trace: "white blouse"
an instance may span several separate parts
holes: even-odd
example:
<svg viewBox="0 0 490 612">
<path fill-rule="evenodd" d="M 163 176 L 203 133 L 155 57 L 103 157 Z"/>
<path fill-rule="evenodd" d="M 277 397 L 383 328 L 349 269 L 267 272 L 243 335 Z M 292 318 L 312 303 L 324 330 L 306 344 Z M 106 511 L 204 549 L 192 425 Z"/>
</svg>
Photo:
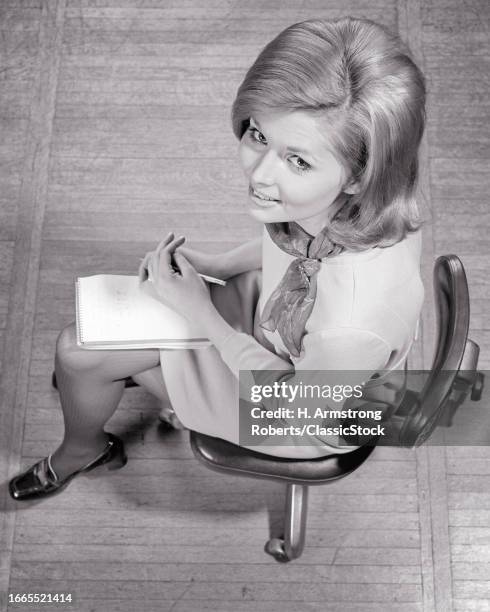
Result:
<svg viewBox="0 0 490 612">
<path fill-rule="evenodd" d="M 278 248 L 264 228 L 262 262 L 262 288 L 254 324 L 254 337 L 238 332 L 232 333 L 218 349 L 222 358 L 237 377 L 240 370 L 278 369 L 315 370 L 360 370 L 372 372 L 402 368 L 415 338 L 425 291 L 420 277 L 421 234 L 417 231 L 395 245 L 385 248 L 373 248 L 359 253 L 347 252 L 323 260 L 317 276 L 317 296 L 312 312 L 306 324 L 301 353 L 297 359 L 291 356 L 284 345 L 278 332 L 269 332 L 259 327 L 260 314 L 266 301 L 277 286 L 294 257 Z"/>
</svg>

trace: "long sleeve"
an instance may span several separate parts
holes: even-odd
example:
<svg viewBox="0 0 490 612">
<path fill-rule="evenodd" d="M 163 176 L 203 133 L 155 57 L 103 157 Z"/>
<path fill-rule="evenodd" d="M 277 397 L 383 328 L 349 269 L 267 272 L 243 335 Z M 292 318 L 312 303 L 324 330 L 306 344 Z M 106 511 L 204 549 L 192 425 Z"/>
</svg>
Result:
<svg viewBox="0 0 490 612">
<path fill-rule="evenodd" d="M 312 413 L 316 414 L 316 408 L 321 408 L 327 415 L 332 415 L 343 409 L 347 397 L 339 391 L 341 384 L 344 388 L 353 388 L 366 382 L 374 372 L 384 368 L 390 356 L 389 344 L 371 331 L 348 328 L 341 328 L 308 334 L 304 337 L 302 355 L 293 363 L 282 359 L 262 346 L 254 337 L 241 333 L 234 334 L 227 339 L 221 349 L 221 357 L 237 377 L 240 370 L 245 371 L 240 380 L 241 397 L 247 412 L 254 408 L 250 403 L 252 385 L 269 386 L 277 382 L 286 384 L 288 389 L 315 388 L 337 390 L 327 399 L 322 396 L 307 400 L 299 398 L 292 402 L 282 396 L 263 400 L 264 409 L 276 411 L 287 405 L 293 410 L 284 418 L 279 418 L 279 424 L 303 432 L 294 439 L 296 444 L 320 447 L 330 447 L 337 452 L 350 452 L 357 444 L 348 445 L 338 430 L 340 422 L 337 416 L 324 416 L 312 418 Z M 304 434 L 304 424 L 310 426 L 328 427 L 336 432 L 326 435 L 310 429 Z M 307 421 L 299 415 L 299 406 L 310 406 L 310 415 Z M 249 423 L 246 417 L 244 424 L 248 431 Z"/>
<path fill-rule="evenodd" d="M 386 341 L 376 334 L 368 330 L 348 328 L 338 328 L 340 329 L 324 330 L 306 335 L 303 340 L 303 350 L 300 358 L 293 363 L 285 360 L 263 347 L 256 339 L 247 334 L 237 332 L 230 335 L 219 349 L 222 358 L 237 378 L 240 370 L 359 370 L 374 372 L 378 369 L 382 369 L 386 364 L 390 355 L 390 348 Z"/>
</svg>

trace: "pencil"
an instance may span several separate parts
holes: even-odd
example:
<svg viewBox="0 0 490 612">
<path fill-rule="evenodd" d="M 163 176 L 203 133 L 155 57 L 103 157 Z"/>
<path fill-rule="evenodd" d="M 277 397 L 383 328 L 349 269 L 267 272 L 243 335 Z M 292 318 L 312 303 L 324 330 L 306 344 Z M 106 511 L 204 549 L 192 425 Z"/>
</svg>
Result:
<svg viewBox="0 0 490 612">
<path fill-rule="evenodd" d="M 216 284 L 222 286 L 226 286 L 226 281 L 210 276 L 204 274 L 198 273 L 198 274 L 201 278 L 207 282 L 214 284 Z M 148 280 L 149 282 L 153 282 L 149 275 L 148 276 Z M 141 259 L 140 257 L 140 261 L 143 261 L 142 257 Z"/>
</svg>

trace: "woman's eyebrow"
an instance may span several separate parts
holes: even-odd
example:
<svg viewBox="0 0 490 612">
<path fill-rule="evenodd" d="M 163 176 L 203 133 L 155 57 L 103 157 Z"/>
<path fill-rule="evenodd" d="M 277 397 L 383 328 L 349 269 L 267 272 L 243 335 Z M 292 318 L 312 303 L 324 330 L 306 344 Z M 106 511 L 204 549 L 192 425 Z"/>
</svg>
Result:
<svg viewBox="0 0 490 612">
<path fill-rule="evenodd" d="M 291 152 L 299 153 L 304 154 L 309 156 L 313 156 L 313 154 L 309 151 L 298 146 L 288 146 L 287 148 L 286 146 L 286 151 Z"/>
<path fill-rule="evenodd" d="M 304 155 L 311 158 L 315 160 L 317 160 L 317 156 L 314 155 L 311 151 L 298 146 L 288 146 L 287 148 L 286 146 L 286 151 L 290 153 L 298 153 L 302 155 Z"/>
</svg>

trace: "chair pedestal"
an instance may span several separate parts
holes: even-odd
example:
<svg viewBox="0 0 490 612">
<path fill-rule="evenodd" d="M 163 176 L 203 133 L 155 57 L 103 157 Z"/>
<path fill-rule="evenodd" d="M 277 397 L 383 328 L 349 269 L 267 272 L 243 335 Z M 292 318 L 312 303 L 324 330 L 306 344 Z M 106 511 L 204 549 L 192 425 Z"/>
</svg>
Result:
<svg viewBox="0 0 490 612">
<path fill-rule="evenodd" d="M 292 560 L 301 556 L 304 548 L 306 532 L 308 493 L 309 487 L 304 485 L 292 484 L 288 484 L 286 492 L 286 505 L 284 523 L 284 529 L 282 538 L 272 538 L 265 544 L 265 551 L 276 559 L 277 561 L 284 562 Z"/>
<path fill-rule="evenodd" d="M 418 446 L 428 439 L 437 425 L 451 425 L 453 414 L 469 393 L 474 401 L 480 399 L 483 386 L 483 374 L 476 372 L 479 349 L 477 344 L 468 339 L 469 319 L 469 295 L 464 268 L 460 260 L 453 254 L 438 258 L 434 270 L 434 287 L 435 291 L 438 335 L 435 355 L 430 374 L 422 390 L 416 393 L 408 390 L 392 421 L 394 437 L 391 444 L 403 446 Z M 223 440 L 191 431 L 191 447 L 196 457 L 209 468 L 218 471 L 256 478 L 263 478 L 285 483 L 287 487 L 285 527 L 283 538 L 271 538 L 264 549 L 278 561 L 288 561 L 301 555 L 305 540 L 308 489 L 308 485 L 328 483 L 348 475 L 360 466 L 370 455 L 374 446 L 362 446 L 351 452 L 307 460 L 299 460 L 274 457 L 232 444 Z"/>
<path fill-rule="evenodd" d="M 270 456 L 218 439 L 191 430 L 191 447 L 196 457 L 207 467 L 215 471 L 256 478 L 278 481 L 286 484 L 286 497 L 284 527 L 282 538 L 272 538 L 265 544 L 265 551 L 278 561 L 285 562 L 298 558 L 302 553 L 305 542 L 308 494 L 309 485 L 319 485 L 337 480 L 353 472 L 370 456 L 375 446 L 364 446 L 346 454 L 335 454 L 309 460 L 299 460 Z"/>
</svg>

